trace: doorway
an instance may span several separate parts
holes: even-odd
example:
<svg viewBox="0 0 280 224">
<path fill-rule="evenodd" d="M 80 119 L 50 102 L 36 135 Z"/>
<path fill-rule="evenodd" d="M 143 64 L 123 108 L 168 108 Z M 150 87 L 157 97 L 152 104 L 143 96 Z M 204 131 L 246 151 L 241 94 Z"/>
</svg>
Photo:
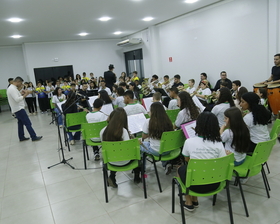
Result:
<svg viewBox="0 0 280 224">
<path fill-rule="evenodd" d="M 123 53 L 125 54 L 126 71 L 127 75 L 127 76 L 132 77 L 133 70 L 138 72 L 138 76 L 140 80 L 140 83 L 145 77 L 144 73 L 143 58 L 142 49 L 138 49 L 136 50 L 135 50 Z"/>
</svg>

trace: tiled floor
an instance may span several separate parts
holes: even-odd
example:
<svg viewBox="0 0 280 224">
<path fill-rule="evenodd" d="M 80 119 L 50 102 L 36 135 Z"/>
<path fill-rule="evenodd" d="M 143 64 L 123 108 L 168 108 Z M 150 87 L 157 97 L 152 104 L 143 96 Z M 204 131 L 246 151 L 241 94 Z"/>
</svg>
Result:
<svg viewBox="0 0 280 224">
<path fill-rule="evenodd" d="M 43 140 L 36 142 L 29 141 L 19 142 L 17 136 L 17 124 L 8 111 L 0 113 L 0 134 L 1 138 L 0 145 L 0 224 L 81 224 L 98 223 L 105 224 L 147 224 L 151 223 L 170 224 L 181 223 L 180 208 L 176 197 L 176 213 L 171 214 L 171 180 L 176 171 L 167 177 L 159 164 L 160 176 L 163 192 L 159 193 L 154 173 L 151 166 L 147 167 L 148 176 L 147 180 L 148 198 L 144 200 L 142 185 L 135 185 L 132 180 L 133 176 L 130 172 L 117 174 L 118 189 L 109 188 L 109 203 L 105 203 L 102 177 L 101 164 L 92 160 L 88 162 L 89 170 L 83 170 L 82 144 L 80 142 L 73 146 L 70 153 L 65 150 L 66 158 L 73 157 L 71 164 L 77 168 L 73 170 L 66 165 L 60 165 L 47 170 L 47 167 L 60 161 L 58 150 L 58 141 L 56 125 L 49 125 L 51 117 L 45 114 L 30 117 L 38 135 L 44 135 Z M 271 224 L 280 222 L 279 208 L 280 204 L 280 165 L 279 161 L 280 157 L 279 143 L 277 142 L 269 161 L 271 173 L 268 177 L 272 189 L 270 200 L 266 195 L 261 176 L 250 178 L 244 188 L 250 217 L 246 218 L 238 188 L 230 186 L 235 223 Z M 185 212 L 187 223 L 229 223 L 229 217 L 225 192 L 218 195 L 216 206 L 211 205 L 211 198 L 200 198 L 200 207 L 193 212 Z"/>
</svg>

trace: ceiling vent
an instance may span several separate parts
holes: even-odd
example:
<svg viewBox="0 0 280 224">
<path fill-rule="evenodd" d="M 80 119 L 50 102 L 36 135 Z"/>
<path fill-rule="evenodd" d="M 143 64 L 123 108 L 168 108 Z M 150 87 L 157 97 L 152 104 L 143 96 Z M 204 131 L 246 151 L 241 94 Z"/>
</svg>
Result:
<svg viewBox="0 0 280 224">
<path fill-rule="evenodd" d="M 142 43 L 142 39 L 140 38 L 129 38 L 131 39 L 127 39 L 122 41 L 116 44 L 118 45 L 116 46 L 123 47 L 136 45 Z"/>
</svg>

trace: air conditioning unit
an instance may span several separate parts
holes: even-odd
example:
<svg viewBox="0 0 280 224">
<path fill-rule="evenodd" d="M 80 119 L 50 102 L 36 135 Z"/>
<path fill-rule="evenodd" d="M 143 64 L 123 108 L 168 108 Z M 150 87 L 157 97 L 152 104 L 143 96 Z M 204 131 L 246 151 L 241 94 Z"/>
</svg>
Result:
<svg viewBox="0 0 280 224">
<path fill-rule="evenodd" d="M 136 45 L 142 43 L 142 39 L 140 38 L 129 38 L 131 39 L 127 39 L 122 41 L 118 43 L 117 42 L 117 46 L 121 47 L 128 46 Z"/>
</svg>

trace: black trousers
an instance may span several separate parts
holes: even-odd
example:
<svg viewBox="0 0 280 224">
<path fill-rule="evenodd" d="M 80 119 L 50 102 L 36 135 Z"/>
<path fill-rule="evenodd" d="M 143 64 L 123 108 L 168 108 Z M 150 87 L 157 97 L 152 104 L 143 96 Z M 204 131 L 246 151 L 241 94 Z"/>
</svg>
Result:
<svg viewBox="0 0 280 224">
<path fill-rule="evenodd" d="M 34 107 L 35 111 L 36 113 L 37 111 L 37 106 L 36 97 L 32 97 L 32 103 Z"/>
<path fill-rule="evenodd" d="M 31 98 L 25 98 L 25 100 L 27 104 L 29 113 L 34 113 L 35 111 L 35 109 L 33 103 L 33 98 L 29 97 Z"/>
<path fill-rule="evenodd" d="M 48 98 L 38 98 L 39 106 L 41 111 L 43 112 L 47 111 L 48 107 L 48 105 L 46 105 L 50 102 L 48 102 Z"/>
</svg>

